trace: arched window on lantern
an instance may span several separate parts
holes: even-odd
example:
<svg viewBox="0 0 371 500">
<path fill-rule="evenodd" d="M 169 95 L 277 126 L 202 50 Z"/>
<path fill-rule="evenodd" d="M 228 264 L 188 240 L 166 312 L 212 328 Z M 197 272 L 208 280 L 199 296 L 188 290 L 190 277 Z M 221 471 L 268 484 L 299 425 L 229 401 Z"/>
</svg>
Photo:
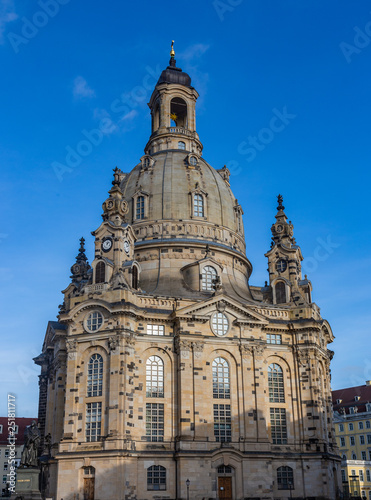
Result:
<svg viewBox="0 0 371 500">
<path fill-rule="evenodd" d="M 102 261 L 101 261 L 96 265 L 95 276 L 95 282 L 96 284 L 105 282 L 105 271 L 106 271 L 105 267 L 106 267 L 104 262 Z"/>
</svg>

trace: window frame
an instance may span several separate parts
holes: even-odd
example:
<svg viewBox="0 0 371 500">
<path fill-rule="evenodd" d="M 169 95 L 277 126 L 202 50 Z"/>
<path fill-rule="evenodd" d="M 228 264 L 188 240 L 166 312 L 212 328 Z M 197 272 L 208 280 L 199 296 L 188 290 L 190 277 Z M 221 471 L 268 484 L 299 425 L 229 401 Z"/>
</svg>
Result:
<svg viewBox="0 0 371 500">
<path fill-rule="evenodd" d="M 268 367 L 268 380 L 269 402 L 272 403 L 285 403 L 285 392 L 283 371 L 282 367 L 276 363 L 271 363 Z"/>
<path fill-rule="evenodd" d="M 95 353 L 90 356 L 88 363 L 87 374 L 87 388 L 86 390 L 87 398 L 96 397 L 101 397 L 103 394 L 103 389 L 104 363 L 102 355 L 98 353 Z"/>
<path fill-rule="evenodd" d="M 164 363 L 161 357 L 156 355 L 152 355 L 147 358 L 146 363 L 146 398 L 165 398 L 164 387 Z"/>
<path fill-rule="evenodd" d="M 213 399 L 230 399 L 231 394 L 230 385 L 230 370 L 228 361 L 224 358 L 219 356 L 213 360 L 212 365 L 213 396 Z"/>
<path fill-rule="evenodd" d="M 167 471 L 165 467 L 160 465 L 153 465 L 147 468 L 147 491 L 166 491 L 167 487 L 166 486 L 166 473 Z M 158 479 L 158 483 L 154 482 L 153 479 Z M 157 475 L 158 472 L 158 477 L 154 476 L 154 472 Z"/>
</svg>

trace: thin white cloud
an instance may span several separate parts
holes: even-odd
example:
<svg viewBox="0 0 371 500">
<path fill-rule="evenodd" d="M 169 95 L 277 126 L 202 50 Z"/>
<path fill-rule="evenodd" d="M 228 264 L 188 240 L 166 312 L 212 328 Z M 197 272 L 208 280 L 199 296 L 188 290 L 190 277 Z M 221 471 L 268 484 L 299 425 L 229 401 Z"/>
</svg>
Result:
<svg viewBox="0 0 371 500">
<path fill-rule="evenodd" d="M 13 0 L 0 0 L 0 44 L 4 44 L 4 34 L 8 23 L 15 21 L 19 16 L 16 14 Z"/>
<path fill-rule="evenodd" d="M 138 112 L 137 111 L 133 109 L 125 115 L 120 118 L 120 122 L 123 121 L 129 121 L 134 119 L 138 114 Z"/>
<path fill-rule="evenodd" d="M 191 45 L 182 52 L 178 54 L 176 54 L 176 57 L 179 56 L 179 60 L 182 60 L 188 62 L 195 62 L 194 60 L 199 58 L 210 48 L 210 44 L 199 43 Z"/>
<path fill-rule="evenodd" d="M 95 91 L 91 88 L 89 86 L 87 82 L 82 76 L 75 77 L 73 89 L 73 94 L 76 99 L 86 98 L 90 98 L 95 97 Z"/>
</svg>

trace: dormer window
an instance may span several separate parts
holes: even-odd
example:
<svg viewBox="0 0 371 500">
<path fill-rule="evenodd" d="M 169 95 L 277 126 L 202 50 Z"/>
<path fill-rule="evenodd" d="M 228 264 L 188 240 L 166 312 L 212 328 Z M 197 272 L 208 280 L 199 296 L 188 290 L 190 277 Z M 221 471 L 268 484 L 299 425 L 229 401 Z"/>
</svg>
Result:
<svg viewBox="0 0 371 500">
<path fill-rule="evenodd" d="M 140 196 L 137 198 L 136 205 L 136 219 L 144 219 L 144 196 Z"/>
<path fill-rule="evenodd" d="M 181 150 L 185 150 L 185 143 L 182 141 L 178 141 L 178 149 Z"/>
<path fill-rule="evenodd" d="M 214 290 L 213 285 L 213 280 L 215 280 L 217 276 L 217 272 L 215 268 L 212 266 L 205 266 L 202 271 L 202 290 L 205 291 L 212 291 Z"/>
<path fill-rule="evenodd" d="M 366 411 L 371 411 L 371 403 L 366 403 Z"/>
<path fill-rule="evenodd" d="M 204 215 L 204 200 L 202 195 L 200 194 L 194 194 L 194 206 L 193 215 L 196 217 L 203 217 Z"/>
<path fill-rule="evenodd" d="M 196 167 L 198 163 L 198 159 L 195 155 L 191 154 L 187 157 L 186 162 L 187 163 L 189 168 L 194 168 Z"/>
<path fill-rule="evenodd" d="M 336 399 L 336 404 L 338 405 L 342 403 L 342 399 Z"/>
<path fill-rule="evenodd" d="M 149 206 L 149 197 L 147 193 L 141 190 L 141 185 L 138 190 L 133 197 L 133 222 L 141 220 L 148 218 Z"/>
<path fill-rule="evenodd" d="M 154 160 L 151 156 L 147 155 L 146 155 L 141 158 L 142 168 L 143 170 L 147 170 L 151 168 L 154 164 L 155 163 Z"/>
</svg>

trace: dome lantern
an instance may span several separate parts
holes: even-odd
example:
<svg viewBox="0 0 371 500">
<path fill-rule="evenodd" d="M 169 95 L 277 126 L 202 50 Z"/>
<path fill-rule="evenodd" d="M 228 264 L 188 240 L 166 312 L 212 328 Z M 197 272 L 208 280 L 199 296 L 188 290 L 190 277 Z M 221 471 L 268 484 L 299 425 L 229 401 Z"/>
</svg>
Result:
<svg viewBox="0 0 371 500">
<path fill-rule="evenodd" d="M 160 151 L 181 149 L 201 155 L 203 147 L 196 131 L 196 112 L 195 114 L 196 101 L 199 95 L 195 89 L 191 86 L 191 79 L 189 75 L 176 66 L 175 54 L 174 47 L 172 42 L 169 65 L 161 74 L 148 104 L 151 110 L 152 122 L 152 132 L 149 140 L 145 148 L 145 153 L 150 155 Z"/>
</svg>

